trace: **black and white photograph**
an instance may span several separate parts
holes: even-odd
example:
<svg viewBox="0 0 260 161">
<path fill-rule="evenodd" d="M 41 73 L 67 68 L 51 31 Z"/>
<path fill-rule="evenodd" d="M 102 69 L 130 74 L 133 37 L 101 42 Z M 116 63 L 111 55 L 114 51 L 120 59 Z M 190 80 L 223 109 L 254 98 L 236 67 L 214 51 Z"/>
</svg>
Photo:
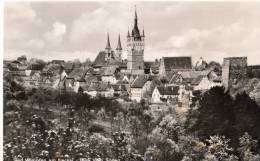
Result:
<svg viewBox="0 0 260 161">
<path fill-rule="evenodd" d="M 2 29 L 1 34 L 3 50 L 1 72 L 2 77 L 1 114 L 1 153 L 3 161 L 260 161 L 260 1 L 96 1 L 45 1 L 5 0 L 2 4 Z"/>
</svg>

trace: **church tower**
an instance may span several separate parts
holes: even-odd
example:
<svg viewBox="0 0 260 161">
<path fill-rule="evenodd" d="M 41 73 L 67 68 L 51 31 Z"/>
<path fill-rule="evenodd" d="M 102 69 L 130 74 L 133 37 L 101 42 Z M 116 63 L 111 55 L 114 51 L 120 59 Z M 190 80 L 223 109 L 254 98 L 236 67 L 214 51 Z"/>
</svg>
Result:
<svg viewBox="0 0 260 161">
<path fill-rule="evenodd" d="M 135 15 L 134 22 L 134 26 L 130 35 L 129 31 L 128 30 L 127 39 L 127 71 L 133 74 L 144 74 L 144 37 L 145 39 L 144 33 L 144 29 L 142 34 L 141 35 L 138 26 L 138 21 L 136 9 L 135 10 Z"/>
<path fill-rule="evenodd" d="M 109 33 L 107 33 L 107 44 L 105 50 L 106 48 L 106 55 L 105 59 L 106 61 L 110 59 L 113 55 L 111 54 L 113 54 L 112 51 L 110 44 Z"/>
<path fill-rule="evenodd" d="M 110 43 L 109 33 L 108 32 L 107 39 L 107 43 L 105 49 L 106 55 L 105 59 L 106 61 L 112 58 L 114 58 L 114 52 L 112 50 Z"/>
<path fill-rule="evenodd" d="M 109 34 L 108 32 L 107 39 L 107 43 L 105 48 L 107 53 L 111 53 L 111 48 L 110 43 Z"/>
<path fill-rule="evenodd" d="M 120 35 L 119 33 L 118 42 L 115 55 L 116 59 L 121 61 L 122 51 L 121 40 L 120 39 Z"/>
</svg>

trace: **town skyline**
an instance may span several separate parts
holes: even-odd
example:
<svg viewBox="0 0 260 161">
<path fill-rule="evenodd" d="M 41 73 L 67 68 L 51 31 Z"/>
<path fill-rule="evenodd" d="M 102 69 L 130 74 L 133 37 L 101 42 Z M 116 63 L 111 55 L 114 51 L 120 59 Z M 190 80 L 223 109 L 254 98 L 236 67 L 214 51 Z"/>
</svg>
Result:
<svg viewBox="0 0 260 161">
<path fill-rule="evenodd" d="M 260 161 L 260 10 L 260 2 L 153 2 L 130 2 L 57 1 L 53 2 L 4 2 L 4 49 L 2 95 L 2 159 L 7 161 L 20 160 L 63 160 L 112 161 Z"/>
<path fill-rule="evenodd" d="M 111 48 L 116 49 L 118 35 L 120 34 L 124 53 L 122 57 L 126 58 L 126 40 L 127 30 L 131 30 L 133 22 L 134 12 L 134 7 L 136 4 L 138 14 L 140 31 L 144 28 L 146 38 L 145 42 L 144 61 L 150 61 L 164 57 L 171 56 L 191 56 L 194 64 L 201 57 L 208 61 L 215 61 L 222 63 L 223 57 L 248 56 L 248 64 L 260 64 L 258 59 L 260 50 L 257 44 L 260 40 L 260 22 L 258 18 L 260 13 L 256 8 L 260 6 L 260 2 L 225 2 L 225 8 L 222 3 L 210 2 L 161 2 L 64 2 L 60 3 L 50 2 L 17 2 L 15 3 L 5 3 L 4 54 L 4 59 L 14 59 L 21 55 L 25 55 L 29 58 L 39 58 L 45 60 L 59 59 L 70 60 L 79 59 L 83 61 L 87 58 L 94 60 L 98 52 L 105 49 L 107 32 L 109 32 L 111 41 Z M 207 13 L 210 11 L 213 13 L 211 19 Z M 50 3 L 53 7 L 48 7 Z M 21 12 L 26 13 L 21 16 Z"/>
</svg>

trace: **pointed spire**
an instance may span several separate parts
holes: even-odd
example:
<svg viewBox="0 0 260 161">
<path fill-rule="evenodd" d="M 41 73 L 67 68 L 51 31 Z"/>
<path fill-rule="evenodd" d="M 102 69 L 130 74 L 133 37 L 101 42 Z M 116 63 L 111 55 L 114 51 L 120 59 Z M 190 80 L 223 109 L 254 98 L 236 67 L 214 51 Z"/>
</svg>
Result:
<svg viewBox="0 0 260 161">
<path fill-rule="evenodd" d="M 136 8 L 136 4 L 135 6 L 135 19 L 137 19 L 137 15 Z"/>
<path fill-rule="evenodd" d="M 120 36 L 120 34 L 119 34 L 117 47 L 116 50 L 122 50 Z"/>
<path fill-rule="evenodd" d="M 135 15 L 134 22 L 134 26 L 137 27 L 138 20 L 137 15 L 136 8 L 136 4 L 135 7 Z"/>
<path fill-rule="evenodd" d="M 138 21 L 136 7 L 135 5 L 135 13 L 134 22 L 134 26 L 132 30 L 132 34 L 131 32 L 132 38 L 133 36 L 135 40 L 140 40 L 141 38 L 141 37 L 138 27 Z"/>
<path fill-rule="evenodd" d="M 142 37 L 145 37 L 144 27 L 143 26 Z"/>
<path fill-rule="evenodd" d="M 107 41 L 106 48 L 104 49 L 110 50 L 111 48 L 110 44 L 109 33 L 108 33 L 107 37 Z"/>
<path fill-rule="evenodd" d="M 127 37 L 130 37 L 129 28 L 128 29 Z"/>
</svg>

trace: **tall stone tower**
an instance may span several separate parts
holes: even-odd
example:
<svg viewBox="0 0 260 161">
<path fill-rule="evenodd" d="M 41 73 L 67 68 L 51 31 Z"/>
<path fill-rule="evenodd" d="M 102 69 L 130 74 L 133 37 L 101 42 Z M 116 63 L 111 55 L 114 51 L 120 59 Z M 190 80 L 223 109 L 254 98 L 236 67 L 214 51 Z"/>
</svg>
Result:
<svg viewBox="0 0 260 161">
<path fill-rule="evenodd" d="M 229 58 L 224 58 L 222 68 L 222 83 L 225 88 L 229 88 L 231 86 L 236 84 L 240 81 L 246 78 L 247 76 L 247 57 L 227 57 Z"/>
<path fill-rule="evenodd" d="M 138 20 L 136 10 L 135 11 L 134 26 L 130 35 L 129 31 L 128 30 L 127 39 L 127 71 L 132 74 L 143 74 L 144 72 L 144 40 L 145 36 L 144 33 L 144 29 L 142 35 L 140 33 L 138 26 Z"/>
</svg>

